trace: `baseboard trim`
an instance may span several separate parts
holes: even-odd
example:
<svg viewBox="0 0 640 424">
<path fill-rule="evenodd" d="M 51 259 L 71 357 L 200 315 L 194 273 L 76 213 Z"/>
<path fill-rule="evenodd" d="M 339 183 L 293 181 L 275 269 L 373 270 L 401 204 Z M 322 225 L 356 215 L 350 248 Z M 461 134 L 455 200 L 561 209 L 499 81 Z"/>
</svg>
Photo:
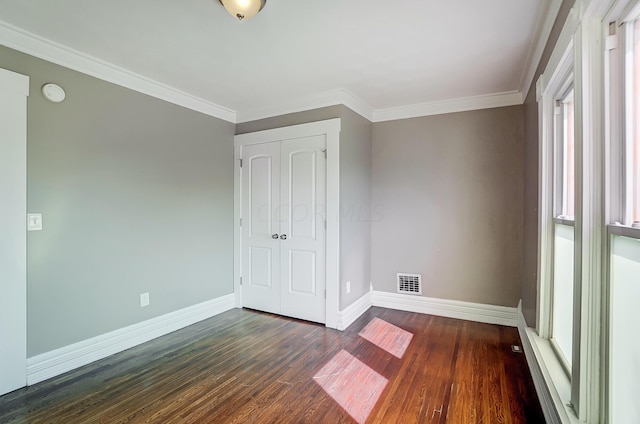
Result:
<svg viewBox="0 0 640 424">
<path fill-rule="evenodd" d="M 527 362 L 543 412 L 545 420 L 548 424 L 560 424 L 560 420 L 553 404 L 553 400 L 550 392 L 545 382 L 542 370 L 534 352 L 532 343 L 527 330 L 527 325 L 521 310 L 518 310 L 518 330 L 522 343 Z"/>
<path fill-rule="evenodd" d="M 338 312 L 337 321 L 337 329 L 341 331 L 345 330 L 363 314 L 372 306 L 371 292 L 368 292 L 343 310 Z"/>
<path fill-rule="evenodd" d="M 568 406 L 570 399 L 570 383 L 555 356 L 548 341 L 539 337 L 534 329 L 527 326 L 522 310 L 518 307 L 518 330 L 522 343 L 527 362 L 542 409 L 547 423 L 552 424 L 579 424 L 580 422 Z"/>
<path fill-rule="evenodd" d="M 167 334 L 234 308 L 235 304 L 235 294 L 230 294 L 182 309 L 79 342 L 32 357 L 27 359 L 27 384 L 32 385 L 117 353 Z"/>
<path fill-rule="evenodd" d="M 374 291 L 372 293 L 372 305 L 376 306 L 412 312 L 422 313 L 453 318 L 485 323 L 495 324 L 513 327 L 517 327 L 517 309 L 509 307 L 474 303 L 417 296 L 403 294 Z"/>
</svg>

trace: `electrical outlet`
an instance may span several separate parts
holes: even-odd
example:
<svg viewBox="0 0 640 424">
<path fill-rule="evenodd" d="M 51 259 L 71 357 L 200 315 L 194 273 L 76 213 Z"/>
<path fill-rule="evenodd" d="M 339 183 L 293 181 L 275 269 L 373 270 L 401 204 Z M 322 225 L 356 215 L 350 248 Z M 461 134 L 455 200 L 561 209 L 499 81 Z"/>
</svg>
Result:
<svg viewBox="0 0 640 424">
<path fill-rule="evenodd" d="M 147 292 L 145 293 L 140 294 L 140 305 L 141 307 L 145 307 L 149 305 L 150 304 L 150 300 L 149 293 Z"/>
<path fill-rule="evenodd" d="M 347 281 L 346 284 L 346 293 L 349 294 L 351 290 L 351 281 Z"/>
</svg>

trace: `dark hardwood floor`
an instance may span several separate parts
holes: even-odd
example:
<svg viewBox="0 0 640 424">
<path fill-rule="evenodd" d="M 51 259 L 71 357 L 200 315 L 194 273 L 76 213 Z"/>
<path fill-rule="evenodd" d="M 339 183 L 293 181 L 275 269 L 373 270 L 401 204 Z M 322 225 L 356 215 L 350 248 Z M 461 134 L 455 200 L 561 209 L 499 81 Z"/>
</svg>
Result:
<svg viewBox="0 0 640 424">
<path fill-rule="evenodd" d="M 233 310 L 55 378 L 0 397 L 0 423 L 351 423 L 360 422 L 375 423 L 545 423 L 523 354 L 512 353 L 511 344 L 520 344 L 517 329 L 372 307 L 345 332 L 332 331 L 320 325 L 247 310 Z M 401 359 L 360 336 L 360 332 L 376 317 L 413 335 Z"/>
</svg>

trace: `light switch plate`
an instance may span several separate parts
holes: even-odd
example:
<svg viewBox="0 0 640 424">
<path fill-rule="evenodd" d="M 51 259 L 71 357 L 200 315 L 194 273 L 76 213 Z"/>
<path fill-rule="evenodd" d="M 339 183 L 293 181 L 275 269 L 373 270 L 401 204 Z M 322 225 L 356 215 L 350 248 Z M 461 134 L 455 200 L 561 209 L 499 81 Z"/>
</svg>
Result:
<svg viewBox="0 0 640 424">
<path fill-rule="evenodd" d="M 141 307 L 145 307 L 149 305 L 150 304 L 150 300 L 149 293 L 147 292 L 145 293 L 140 294 L 140 305 Z"/>
<path fill-rule="evenodd" d="M 27 214 L 27 230 L 30 231 L 39 231 L 43 229 L 42 220 L 42 214 L 40 213 L 29 213 L 31 214 Z"/>
</svg>

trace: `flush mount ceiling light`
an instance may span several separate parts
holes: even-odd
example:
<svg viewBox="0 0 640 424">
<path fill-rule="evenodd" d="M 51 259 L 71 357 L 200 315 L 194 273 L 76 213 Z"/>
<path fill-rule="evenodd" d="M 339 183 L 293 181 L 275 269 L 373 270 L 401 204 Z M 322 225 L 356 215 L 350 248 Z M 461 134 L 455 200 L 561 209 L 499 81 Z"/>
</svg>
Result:
<svg viewBox="0 0 640 424">
<path fill-rule="evenodd" d="M 220 2 L 229 13 L 230 14 L 240 20 L 250 19 L 263 9 L 262 8 L 266 5 L 266 0 L 219 0 Z"/>
</svg>

